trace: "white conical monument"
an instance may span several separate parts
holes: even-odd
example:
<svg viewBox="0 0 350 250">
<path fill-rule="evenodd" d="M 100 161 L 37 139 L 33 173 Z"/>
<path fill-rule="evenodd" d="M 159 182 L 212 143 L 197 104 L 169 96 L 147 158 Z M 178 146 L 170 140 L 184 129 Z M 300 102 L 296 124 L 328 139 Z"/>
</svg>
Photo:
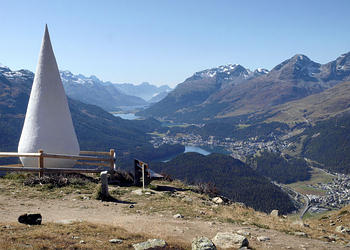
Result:
<svg viewBox="0 0 350 250">
<path fill-rule="evenodd" d="M 23 128 L 18 147 L 18 153 L 35 153 L 42 149 L 47 153 L 79 155 L 80 149 L 74 128 L 67 100 L 52 47 L 47 27 L 46 25 L 37 67 L 33 83 L 24 123 Z M 45 158 L 44 163 L 44 168 L 69 168 L 74 165 L 74 161 L 63 159 L 49 159 Z M 38 167 L 38 159 L 22 157 L 21 161 L 24 167 Z"/>
</svg>

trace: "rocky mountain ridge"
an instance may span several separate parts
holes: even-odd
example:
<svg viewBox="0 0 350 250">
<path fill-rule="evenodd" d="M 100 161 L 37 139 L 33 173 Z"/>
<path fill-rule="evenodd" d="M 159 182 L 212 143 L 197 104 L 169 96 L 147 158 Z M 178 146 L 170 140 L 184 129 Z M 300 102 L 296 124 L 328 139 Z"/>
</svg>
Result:
<svg viewBox="0 0 350 250">
<path fill-rule="evenodd" d="M 126 84 L 118 84 L 107 81 L 106 83 L 93 75 L 89 77 L 79 74 L 76 75 L 66 69 L 65 71 L 60 71 L 61 78 L 66 92 L 69 97 L 81 101 L 85 103 L 99 106 L 108 111 L 116 110 L 121 106 L 144 106 L 158 101 L 165 97 L 167 93 L 171 90 L 168 86 L 164 85 L 160 87 L 155 86 L 148 83 L 144 83 L 140 85 Z M 15 81 L 26 81 L 34 77 L 34 73 L 28 70 L 23 69 L 14 71 L 8 67 L 0 64 L 0 74 L 8 80 Z"/>
<path fill-rule="evenodd" d="M 141 98 L 136 96 L 127 95 L 118 90 L 111 82 L 104 82 L 99 79 L 95 76 L 86 77 L 86 76 L 80 74 L 76 75 L 73 74 L 69 71 L 60 71 L 62 82 L 65 88 L 67 95 L 74 99 L 76 99 L 88 104 L 93 104 L 101 107 L 108 111 L 116 110 L 120 106 L 126 106 L 145 105 L 148 103 Z"/>
<path fill-rule="evenodd" d="M 341 82 L 350 80 L 350 52 L 340 56 L 335 60 L 326 64 L 321 64 L 314 62 L 305 55 L 298 54 L 288 59 L 276 66 L 270 71 L 260 69 L 252 72 L 240 65 L 230 65 L 202 71 L 196 73 L 177 86 L 166 98 L 141 113 L 142 115 L 184 121 L 192 120 L 197 121 L 208 119 L 253 114 L 259 112 L 265 112 L 274 106 L 303 98 L 312 94 L 319 93 Z"/>
</svg>

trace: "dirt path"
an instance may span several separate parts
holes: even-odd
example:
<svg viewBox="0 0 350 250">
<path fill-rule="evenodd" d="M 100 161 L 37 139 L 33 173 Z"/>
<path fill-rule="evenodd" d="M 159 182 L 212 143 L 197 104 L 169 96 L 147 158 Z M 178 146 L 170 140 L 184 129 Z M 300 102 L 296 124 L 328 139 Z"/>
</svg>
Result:
<svg viewBox="0 0 350 250">
<path fill-rule="evenodd" d="M 202 235 L 211 238 L 215 236 L 217 232 L 236 232 L 239 228 L 251 233 L 248 238 L 251 246 L 257 249 L 342 249 L 343 247 L 337 244 L 306 238 L 290 235 L 272 230 L 268 230 L 251 226 L 240 226 L 230 223 L 212 222 L 204 221 L 200 219 L 174 219 L 172 214 L 153 214 L 151 215 L 143 213 L 127 213 L 128 208 L 137 210 L 137 203 L 134 208 L 129 208 L 129 204 L 76 199 L 72 196 L 67 196 L 63 199 L 50 199 L 46 200 L 32 199 L 18 199 L 7 196 L 0 195 L 0 214 L 1 222 L 16 222 L 19 215 L 25 213 L 41 213 L 43 217 L 43 223 L 48 222 L 53 222 L 68 223 L 72 221 L 85 221 L 119 226 L 131 232 L 144 234 L 145 232 L 149 235 L 153 237 L 169 239 L 170 238 L 189 244 L 194 237 Z M 260 242 L 255 238 L 262 235 L 270 238 L 270 240 L 265 242 Z"/>
</svg>

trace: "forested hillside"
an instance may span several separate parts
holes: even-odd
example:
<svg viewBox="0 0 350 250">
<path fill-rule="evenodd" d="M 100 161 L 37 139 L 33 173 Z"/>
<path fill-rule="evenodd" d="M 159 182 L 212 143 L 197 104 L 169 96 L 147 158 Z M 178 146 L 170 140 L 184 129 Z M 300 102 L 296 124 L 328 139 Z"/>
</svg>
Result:
<svg viewBox="0 0 350 250">
<path fill-rule="evenodd" d="M 156 171 L 160 172 L 164 172 L 174 177 L 188 182 L 192 184 L 199 183 L 214 183 L 221 194 L 237 202 L 242 202 L 251 207 L 259 211 L 270 212 L 274 209 L 278 209 L 283 213 L 292 212 L 295 208 L 288 195 L 279 188 L 271 183 L 268 179 L 264 177 L 242 162 L 231 157 L 219 154 L 213 154 L 206 156 L 196 153 L 185 153 L 166 163 L 152 163 L 151 168 Z"/>
<path fill-rule="evenodd" d="M 250 163 L 258 173 L 275 181 L 281 183 L 287 184 L 299 181 L 302 181 L 310 179 L 310 172 L 311 170 L 307 163 L 304 159 L 292 157 L 288 155 L 283 156 L 278 153 L 264 151 L 253 157 L 249 160 Z"/>
<path fill-rule="evenodd" d="M 324 165 L 324 167 L 332 171 L 340 172 L 350 174 L 350 115 L 348 114 L 343 116 L 329 119 L 329 120 L 318 122 L 315 126 L 307 128 L 301 136 L 306 136 L 306 140 L 303 140 L 303 145 L 301 154 L 305 157 L 312 159 Z"/>
</svg>

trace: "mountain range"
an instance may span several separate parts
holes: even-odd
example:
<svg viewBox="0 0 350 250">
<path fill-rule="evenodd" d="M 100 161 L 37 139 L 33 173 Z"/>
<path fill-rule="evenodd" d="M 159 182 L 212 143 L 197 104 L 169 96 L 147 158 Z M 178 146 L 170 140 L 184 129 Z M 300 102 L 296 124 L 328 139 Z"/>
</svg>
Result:
<svg viewBox="0 0 350 250">
<path fill-rule="evenodd" d="M 68 98 L 72 118 L 80 146 L 82 150 L 92 150 L 105 151 L 113 148 L 117 150 L 119 164 L 131 168 L 132 164 L 132 159 L 135 157 L 146 160 L 152 159 L 161 158 L 183 152 L 184 146 L 172 146 L 168 145 L 155 150 L 149 141 L 151 138 L 150 133 L 158 129 L 162 129 L 160 122 L 153 119 L 137 120 L 124 120 L 109 113 L 96 105 L 86 104 L 72 98 Z M 27 70 L 11 71 L 8 67 L 0 66 L 0 151 L 17 151 L 18 143 L 23 124 L 34 76 L 33 73 Z M 0 163 L 9 163 L 8 159 L 2 158 Z"/>
<path fill-rule="evenodd" d="M 118 110 L 119 107 L 124 106 L 144 106 L 162 99 L 170 89 L 168 86 L 164 85 L 160 87 L 155 86 L 148 83 L 142 83 L 141 85 L 127 84 L 120 84 L 102 81 L 95 76 L 87 77 L 81 74 L 75 75 L 66 70 L 67 71 L 60 71 L 62 81 L 67 95 L 74 99 L 79 100 L 85 103 L 99 106 L 108 111 L 113 111 Z"/>
<path fill-rule="evenodd" d="M 166 96 L 166 94 L 172 90 L 169 86 L 165 85 L 160 86 L 158 87 L 147 82 L 144 82 L 139 85 L 135 85 L 130 83 L 114 84 L 115 87 L 120 91 L 125 94 L 133 96 L 137 96 L 147 101 L 148 102 L 153 103 L 157 102 Z"/>
<path fill-rule="evenodd" d="M 298 54 L 274 67 L 271 71 L 260 69 L 253 71 L 236 64 L 223 66 L 198 72 L 181 83 L 162 100 L 143 111 L 139 115 L 182 121 L 201 121 L 209 119 L 248 115 L 266 112 L 277 106 L 294 100 L 298 100 L 313 94 L 319 93 L 334 86 L 339 83 L 350 80 L 350 52 L 326 64 L 320 64 L 313 61 L 304 55 Z"/>
</svg>

